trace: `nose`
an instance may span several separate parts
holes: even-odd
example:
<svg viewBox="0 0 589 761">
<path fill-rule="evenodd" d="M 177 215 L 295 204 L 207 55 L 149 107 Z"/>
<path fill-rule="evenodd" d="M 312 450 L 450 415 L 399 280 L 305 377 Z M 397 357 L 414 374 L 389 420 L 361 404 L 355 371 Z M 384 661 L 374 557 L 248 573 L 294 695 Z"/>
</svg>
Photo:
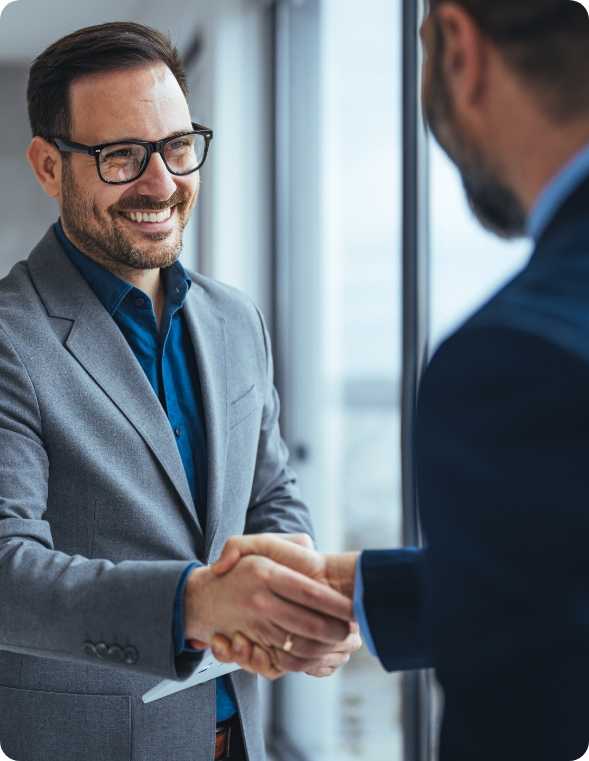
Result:
<svg viewBox="0 0 589 761">
<path fill-rule="evenodd" d="M 164 163 L 163 159 L 159 153 L 153 153 L 150 158 L 147 167 L 142 175 L 137 181 L 136 188 L 140 194 L 149 196 L 163 201 L 168 199 L 176 192 L 177 187 L 173 177 L 168 170 Z"/>
</svg>

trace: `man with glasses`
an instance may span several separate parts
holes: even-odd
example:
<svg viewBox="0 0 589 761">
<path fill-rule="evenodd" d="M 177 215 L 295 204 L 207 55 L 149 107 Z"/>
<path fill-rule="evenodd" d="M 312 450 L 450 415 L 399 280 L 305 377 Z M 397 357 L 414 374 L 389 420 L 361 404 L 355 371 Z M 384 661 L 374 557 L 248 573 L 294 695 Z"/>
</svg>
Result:
<svg viewBox="0 0 589 761">
<path fill-rule="evenodd" d="M 238 627 L 269 646 L 288 648 L 294 631 L 316 657 L 308 672 L 320 676 L 333 671 L 358 646 L 349 599 L 266 559 L 247 558 L 222 580 L 208 568 L 232 533 L 278 532 L 302 544 L 311 544 L 309 511 L 300 500 L 280 434 L 269 337 L 260 313 L 244 295 L 184 269 L 179 262 L 183 232 L 198 198 L 199 174 L 213 138 L 212 130 L 190 121 L 185 75 L 175 49 L 159 32 L 133 23 L 113 23 L 78 31 L 53 44 L 35 60 L 29 76 L 28 103 L 33 137 L 27 157 L 41 187 L 58 203 L 60 217 L 27 259 L 16 265 L 0 286 L 0 745 L 11 758 L 69 761 L 209 761 L 213 758 L 264 759 L 257 679 L 242 671 L 144 705 L 140 697 L 163 678 L 183 679 L 193 674 L 214 631 L 233 633 Z M 307 599 L 319 601 L 322 613 L 304 607 Z"/>
</svg>

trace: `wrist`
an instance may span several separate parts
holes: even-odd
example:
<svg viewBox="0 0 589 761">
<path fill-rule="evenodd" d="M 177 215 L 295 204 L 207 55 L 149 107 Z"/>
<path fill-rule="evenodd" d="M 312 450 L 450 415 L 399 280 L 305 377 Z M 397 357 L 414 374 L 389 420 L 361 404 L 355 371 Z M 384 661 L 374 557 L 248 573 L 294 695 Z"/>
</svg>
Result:
<svg viewBox="0 0 589 761">
<path fill-rule="evenodd" d="M 188 577 L 185 589 L 184 602 L 184 630 L 186 639 L 197 639 L 207 642 L 212 631 L 211 601 L 207 593 L 210 587 L 211 582 L 216 576 L 210 567 L 203 566 L 192 570 Z"/>
</svg>

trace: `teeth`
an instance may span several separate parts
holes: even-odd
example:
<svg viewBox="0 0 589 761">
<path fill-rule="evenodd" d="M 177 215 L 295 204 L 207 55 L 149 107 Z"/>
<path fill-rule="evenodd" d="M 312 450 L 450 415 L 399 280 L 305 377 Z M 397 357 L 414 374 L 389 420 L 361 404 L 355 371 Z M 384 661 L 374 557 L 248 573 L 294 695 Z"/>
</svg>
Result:
<svg viewBox="0 0 589 761">
<path fill-rule="evenodd" d="M 158 212 L 129 212 L 122 214 L 134 222 L 148 222 L 155 223 L 167 221 L 172 216 L 172 207 Z"/>
</svg>

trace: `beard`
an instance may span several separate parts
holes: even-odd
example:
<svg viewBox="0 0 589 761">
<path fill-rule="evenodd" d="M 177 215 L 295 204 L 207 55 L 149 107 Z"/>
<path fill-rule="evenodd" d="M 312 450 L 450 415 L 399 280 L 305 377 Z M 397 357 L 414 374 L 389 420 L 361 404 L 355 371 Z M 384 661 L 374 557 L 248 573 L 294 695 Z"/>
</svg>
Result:
<svg viewBox="0 0 589 761">
<path fill-rule="evenodd" d="M 430 88 L 424 104 L 425 117 L 430 130 L 441 147 L 458 169 L 470 208 L 484 228 L 505 239 L 512 239 L 526 235 L 527 214 L 519 199 L 490 166 L 483 153 L 458 127 L 452 98 L 443 73 L 442 57 L 443 49 L 443 35 L 437 21 L 435 21 L 436 36 Z"/>
<path fill-rule="evenodd" d="M 85 195 L 81 187 L 77 184 L 68 161 L 63 164 L 62 185 L 62 204 L 61 215 L 64 226 L 80 250 L 102 263 L 111 271 L 122 273 L 129 269 L 148 270 L 170 267 L 179 257 L 182 250 L 182 239 L 192 206 L 190 198 L 179 190 L 166 202 L 157 201 L 144 196 L 129 198 L 102 211 L 92 199 Z M 121 217 L 121 211 L 138 209 L 153 211 L 158 211 L 176 206 L 177 226 L 173 232 L 141 232 L 142 241 L 136 240 Z"/>
</svg>

